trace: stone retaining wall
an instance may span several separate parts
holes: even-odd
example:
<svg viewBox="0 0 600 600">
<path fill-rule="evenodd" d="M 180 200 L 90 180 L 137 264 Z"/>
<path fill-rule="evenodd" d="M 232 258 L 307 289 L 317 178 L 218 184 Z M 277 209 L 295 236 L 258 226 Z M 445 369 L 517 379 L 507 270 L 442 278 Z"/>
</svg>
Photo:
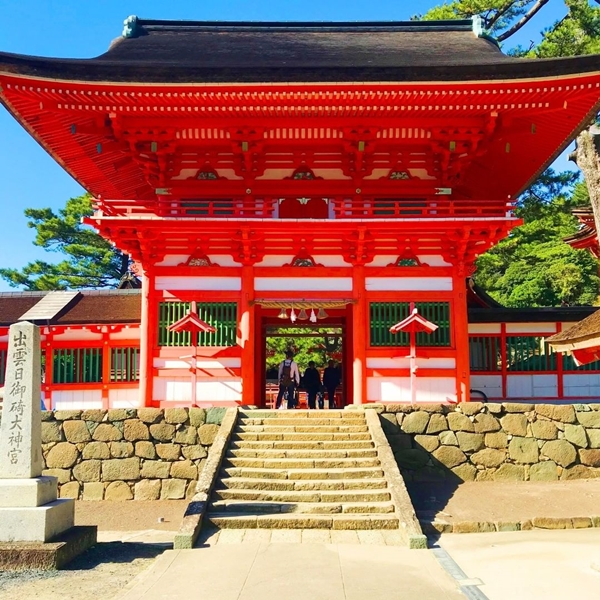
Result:
<svg viewBox="0 0 600 600">
<path fill-rule="evenodd" d="M 377 406 L 383 426 L 399 466 L 406 480 L 425 481 L 453 478 L 464 481 L 508 480 L 513 481 L 549 481 L 600 477 L 600 404 L 550 405 L 538 405 L 515 403 L 487 404 L 473 402 L 457 405 L 387 405 Z"/>
<path fill-rule="evenodd" d="M 58 477 L 60 497 L 88 500 L 131 500 L 182 499 L 193 495 L 196 480 L 219 428 L 225 408 L 181 408 L 165 409 L 145 408 L 139 409 L 85 410 L 56 410 L 42 413 L 42 449 L 46 468 L 42 474 Z"/>
</svg>

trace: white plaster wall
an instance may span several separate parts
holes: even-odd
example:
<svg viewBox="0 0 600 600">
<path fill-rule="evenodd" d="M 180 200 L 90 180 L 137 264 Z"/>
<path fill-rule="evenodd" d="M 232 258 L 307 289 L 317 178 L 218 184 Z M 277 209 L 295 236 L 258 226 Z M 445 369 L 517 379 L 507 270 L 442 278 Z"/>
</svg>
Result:
<svg viewBox="0 0 600 600">
<path fill-rule="evenodd" d="M 303 291 L 307 292 L 316 291 L 352 291 L 352 277 L 289 277 L 284 279 L 273 277 L 255 277 L 255 291 L 281 291 L 283 287 L 287 291 Z"/>
<path fill-rule="evenodd" d="M 55 391 L 52 394 L 52 405 L 53 409 L 60 410 L 99 409 L 103 407 L 101 390 L 80 390 L 74 389 Z"/>
<path fill-rule="evenodd" d="M 501 331 L 501 323 L 472 323 L 468 325 L 468 334 L 495 334 L 500 335 Z"/>
<path fill-rule="evenodd" d="M 547 334 L 556 333 L 556 323 L 506 323 L 506 330 L 507 334 L 532 333 L 538 333 Z"/>
<path fill-rule="evenodd" d="M 447 277 L 366 277 L 365 284 L 367 291 L 452 291 L 452 278 Z"/>
<path fill-rule="evenodd" d="M 258 267 L 275 267 L 282 266 L 285 264 L 290 264 L 294 257 L 294 255 L 268 255 L 263 257 L 262 261 L 256 263 L 255 266 Z"/>
<path fill-rule="evenodd" d="M 417 258 L 425 265 L 433 267 L 441 267 L 452 266 L 451 263 L 446 262 L 441 255 L 417 255 Z M 394 255 L 376 255 L 371 262 L 368 263 L 367 268 L 372 267 L 385 267 L 392 263 L 396 262 L 399 256 L 398 254 Z"/>
<path fill-rule="evenodd" d="M 380 369 L 409 368 L 410 364 L 410 359 L 406 358 L 386 358 L 366 358 L 366 364 L 367 368 Z M 446 369 L 455 368 L 456 363 L 454 358 L 417 358 L 417 368 L 438 369 Z"/>
<path fill-rule="evenodd" d="M 540 375 L 542 374 L 525 374 L 521 375 L 507 375 L 507 397 L 510 398 L 550 398 L 558 396 L 558 378 L 556 374 Z"/>
<path fill-rule="evenodd" d="M 600 373 L 587 373 L 572 374 L 565 374 L 563 378 L 563 391 L 565 397 L 600 397 Z"/>
<path fill-rule="evenodd" d="M 203 369 L 228 368 L 237 368 L 241 367 L 241 358 L 237 357 L 230 357 L 232 358 L 206 359 L 198 359 L 197 364 L 198 368 Z M 183 360 L 159 358 L 155 357 L 153 360 L 153 364 L 155 368 L 164 369 L 185 369 L 190 368 L 190 363 Z"/>
<path fill-rule="evenodd" d="M 196 400 L 198 403 L 203 402 L 222 402 L 230 401 L 237 402 L 241 401 L 241 397 L 242 385 L 241 378 L 222 378 L 216 377 L 197 381 L 196 394 Z M 160 378 L 154 377 L 153 398 L 157 401 L 168 401 L 191 402 L 191 383 L 189 378 Z"/>
<path fill-rule="evenodd" d="M 237 277 L 204 277 L 192 276 L 188 277 L 184 276 L 158 276 L 156 279 L 156 290 L 194 290 L 241 291 L 241 278 Z"/>
<path fill-rule="evenodd" d="M 102 340 L 102 334 L 93 332 L 89 330 L 77 329 L 70 329 L 72 330 L 67 330 L 63 333 L 59 334 L 54 332 L 54 340 L 59 342 L 72 341 L 93 341 L 97 342 Z"/>
<path fill-rule="evenodd" d="M 109 406 L 112 408 L 138 408 L 140 405 L 139 388 L 134 388 L 132 389 L 110 389 L 108 398 L 109 400 Z"/>
<path fill-rule="evenodd" d="M 388 378 L 376 377 L 367 377 L 367 397 L 369 401 L 382 402 L 411 402 L 410 377 L 392 377 Z M 417 402 L 434 402 L 439 403 L 456 402 L 456 383 L 454 378 L 442 378 L 429 377 L 427 378 L 417 378 Z"/>
<path fill-rule="evenodd" d="M 312 255 L 315 263 L 323 265 L 325 267 L 345 267 L 349 268 L 351 265 L 344 260 L 343 256 L 339 255 L 335 256 L 325 255 Z"/>
<path fill-rule="evenodd" d="M 502 398 L 502 379 L 501 375 L 481 375 L 471 374 L 470 379 L 470 388 L 476 390 L 481 390 L 490 398 Z M 478 395 L 474 395 L 472 399 L 477 401 Z"/>
</svg>

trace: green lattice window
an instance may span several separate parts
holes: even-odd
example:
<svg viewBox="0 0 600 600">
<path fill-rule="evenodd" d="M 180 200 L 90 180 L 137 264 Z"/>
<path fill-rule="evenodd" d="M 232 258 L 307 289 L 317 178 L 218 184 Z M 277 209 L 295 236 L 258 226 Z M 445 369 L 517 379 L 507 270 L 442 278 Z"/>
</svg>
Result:
<svg viewBox="0 0 600 600">
<path fill-rule="evenodd" d="M 409 335 L 405 333 L 391 334 L 389 328 L 409 315 L 410 302 L 395 303 L 391 302 L 372 302 L 370 306 L 370 346 L 409 346 Z M 430 335 L 423 333 L 417 334 L 416 339 L 417 346 L 450 346 L 451 342 L 450 327 L 450 306 L 448 302 L 416 302 L 415 305 L 421 315 L 438 326 L 437 330 Z"/>
<path fill-rule="evenodd" d="M 211 347 L 228 346 L 236 346 L 237 316 L 237 302 L 197 302 L 197 311 L 199 318 L 216 328 L 216 333 L 199 333 L 198 345 Z M 169 332 L 168 327 L 186 315 L 190 309 L 191 303 L 187 302 L 160 302 L 159 307 L 159 346 L 175 347 L 191 345 L 191 334 L 187 332 Z"/>
<path fill-rule="evenodd" d="M 535 336 L 507 336 L 506 341 L 507 365 L 507 370 L 514 372 L 556 371 L 557 367 L 557 356 L 552 350 L 550 346 L 544 342 L 544 338 Z"/>
<path fill-rule="evenodd" d="M 596 361 L 586 364 L 579 366 L 576 365 L 573 357 L 565 354 L 562 356 L 563 362 L 563 368 L 565 372 L 595 372 L 600 371 L 600 361 Z"/>
<path fill-rule="evenodd" d="M 501 341 L 500 337 L 481 336 L 474 336 L 469 338 L 470 364 L 471 371 L 476 372 L 478 371 L 491 372 L 501 371 Z"/>
<path fill-rule="evenodd" d="M 4 385 L 5 381 L 6 366 L 7 358 L 7 349 L 0 349 L 0 385 Z"/>
<path fill-rule="evenodd" d="M 111 349 L 111 367 L 110 382 L 134 382 L 139 380 L 139 347 L 119 347 Z"/>
<path fill-rule="evenodd" d="M 96 383 L 102 381 L 102 361 L 103 357 L 102 348 L 79 348 L 75 349 L 55 349 L 53 353 L 53 383 L 64 384 Z"/>
</svg>

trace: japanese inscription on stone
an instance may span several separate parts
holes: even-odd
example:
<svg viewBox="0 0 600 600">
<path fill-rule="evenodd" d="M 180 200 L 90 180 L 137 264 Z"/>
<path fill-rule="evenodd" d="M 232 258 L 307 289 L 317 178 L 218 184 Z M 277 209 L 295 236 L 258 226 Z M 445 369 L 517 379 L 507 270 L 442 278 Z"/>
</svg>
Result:
<svg viewBox="0 0 600 600">
<path fill-rule="evenodd" d="M 40 476 L 42 471 L 41 440 L 40 390 L 41 380 L 40 351 L 40 339 L 39 330 L 35 325 L 25 322 L 10 326 L 4 397 L 4 403 L 0 428 L 0 478 L 30 478 Z"/>
</svg>

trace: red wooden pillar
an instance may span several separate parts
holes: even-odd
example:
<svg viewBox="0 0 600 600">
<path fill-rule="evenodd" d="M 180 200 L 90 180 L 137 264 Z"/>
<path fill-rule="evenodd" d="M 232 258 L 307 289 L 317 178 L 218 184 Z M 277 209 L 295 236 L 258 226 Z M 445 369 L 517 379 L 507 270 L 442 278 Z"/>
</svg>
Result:
<svg viewBox="0 0 600 600">
<path fill-rule="evenodd" d="M 140 397 L 140 406 L 151 406 L 153 391 L 153 357 L 154 341 L 157 337 L 157 333 L 158 319 L 156 303 L 154 301 L 155 296 L 154 291 L 154 276 L 150 269 L 145 268 L 142 280 L 141 315 L 140 340 L 140 383 L 139 387 Z"/>
<path fill-rule="evenodd" d="M 240 305 L 240 314 L 239 337 L 238 342 L 241 347 L 242 404 L 247 405 L 252 405 L 257 403 L 255 396 L 255 314 L 254 307 L 252 302 L 254 297 L 254 278 L 253 267 L 245 264 L 242 268 L 242 285 Z"/>
<path fill-rule="evenodd" d="M 354 404 L 362 404 L 367 401 L 366 392 L 366 350 L 368 326 L 365 286 L 365 269 L 363 265 L 355 265 L 353 268 L 353 298 L 355 302 L 353 306 L 352 321 L 352 375 L 353 383 L 352 388 Z"/>
<path fill-rule="evenodd" d="M 455 272 L 453 280 L 454 298 L 453 307 L 454 323 L 453 327 L 454 331 L 454 342 L 456 350 L 456 382 L 457 402 L 467 402 L 470 398 L 470 361 L 467 306 L 466 291 L 466 280 L 464 275 Z"/>
<path fill-rule="evenodd" d="M 53 337 L 53 332 L 49 326 L 45 335 L 44 347 L 45 349 L 45 365 L 44 388 L 44 403 L 47 411 L 53 410 L 52 388 L 54 376 Z"/>
<path fill-rule="evenodd" d="M 110 340 L 110 333 L 107 331 L 102 332 L 102 401 L 103 409 L 110 409 L 109 395 L 111 371 L 112 354 L 109 342 Z"/>
</svg>

